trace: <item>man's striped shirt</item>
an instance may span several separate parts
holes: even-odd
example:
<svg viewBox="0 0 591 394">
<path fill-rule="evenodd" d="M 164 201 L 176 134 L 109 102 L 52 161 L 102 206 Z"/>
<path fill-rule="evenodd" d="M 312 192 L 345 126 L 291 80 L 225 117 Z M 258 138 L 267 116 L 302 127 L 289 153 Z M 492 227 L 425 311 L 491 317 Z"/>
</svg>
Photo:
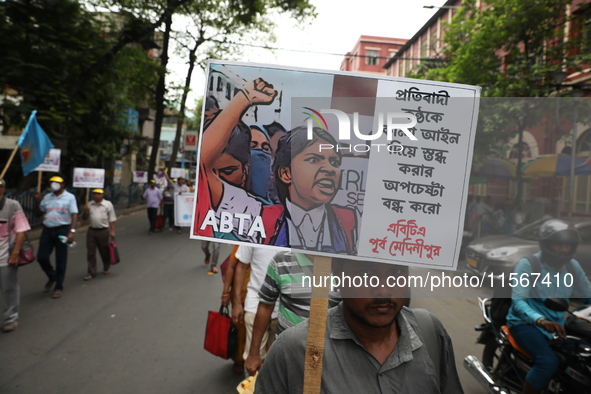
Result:
<svg viewBox="0 0 591 394">
<path fill-rule="evenodd" d="M 276 332 L 277 336 L 284 330 L 309 318 L 311 293 L 310 281 L 306 280 L 306 286 L 303 285 L 303 276 L 313 278 L 313 264 L 308 257 L 301 253 L 285 252 L 278 252 L 270 262 L 265 279 L 258 294 L 260 302 L 273 306 L 278 298 L 280 301 L 278 322 Z M 329 298 L 330 307 L 336 306 L 340 301 L 340 296 L 332 291 Z"/>
</svg>

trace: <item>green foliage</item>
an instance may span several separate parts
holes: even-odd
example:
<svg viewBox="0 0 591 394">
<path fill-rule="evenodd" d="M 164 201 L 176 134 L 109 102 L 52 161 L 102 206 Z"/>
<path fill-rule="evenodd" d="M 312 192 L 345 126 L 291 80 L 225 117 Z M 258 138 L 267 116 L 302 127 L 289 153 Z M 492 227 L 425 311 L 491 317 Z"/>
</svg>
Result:
<svg viewBox="0 0 591 394">
<path fill-rule="evenodd" d="M 3 120 L 6 125 L 22 127 L 33 109 L 38 110 L 38 119 L 52 140 L 65 139 L 68 144 L 68 157 L 71 165 L 86 166 L 97 165 L 102 158 L 113 158 L 117 156 L 121 140 L 131 133 L 124 124 L 124 115 L 129 107 L 135 107 L 150 97 L 150 89 L 154 85 L 158 66 L 147 58 L 146 52 L 140 45 L 129 45 L 124 47 L 99 68 L 93 70 L 93 65 L 102 60 L 123 33 L 130 34 L 130 26 L 125 24 L 127 18 L 108 19 L 98 14 L 85 11 L 78 2 L 70 0 L 47 0 L 25 1 L 10 0 L 0 3 L 0 46 L 3 50 L 3 60 L 0 64 L 0 86 L 8 86 L 24 98 L 19 106 L 3 104 Z M 140 23 L 134 18 L 128 19 L 133 23 Z"/>
</svg>

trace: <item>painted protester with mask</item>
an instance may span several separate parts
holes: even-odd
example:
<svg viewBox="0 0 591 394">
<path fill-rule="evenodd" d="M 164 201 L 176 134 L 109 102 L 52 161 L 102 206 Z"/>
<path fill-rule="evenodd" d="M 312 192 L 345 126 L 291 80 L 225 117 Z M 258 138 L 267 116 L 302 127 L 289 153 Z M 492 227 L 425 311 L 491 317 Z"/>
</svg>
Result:
<svg viewBox="0 0 591 394">
<path fill-rule="evenodd" d="M 264 126 L 253 124 L 249 126 L 251 132 L 250 155 L 250 176 L 248 188 L 251 193 L 268 201 L 270 203 L 279 201 L 271 201 L 274 185 L 271 168 L 273 159 L 273 151 L 270 142 L 270 138 L 268 133 Z"/>
<path fill-rule="evenodd" d="M 52 298 L 60 298 L 63 293 L 63 285 L 66 269 L 68 253 L 68 244 L 74 242 L 77 224 L 78 209 L 76 200 L 74 195 L 65 190 L 65 182 L 63 176 L 54 176 L 49 179 L 50 183 L 51 193 L 46 194 L 42 200 L 40 193 L 36 193 L 34 198 L 39 203 L 35 205 L 35 213 L 39 216 L 44 215 L 43 228 L 39 244 L 37 259 L 49 280 L 44 287 L 45 292 L 50 291 L 55 284 Z M 56 265 L 54 269 L 50 262 L 50 257 L 55 247 L 55 253 Z M 60 236 L 67 237 L 67 244 L 60 240 Z"/>
<path fill-rule="evenodd" d="M 270 104 L 278 93 L 262 79 L 258 79 L 249 83 L 238 93 L 232 98 L 224 110 L 218 112 L 204 128 L 201 148 L 199 182 L 198 206 L 207 206 L 216 211 L 216 221 L 220 224 L 222 212 L 237 212 L 255 217 L 260 215 L 263 203 L 252 194 L 247 191 L 247 182 L 249 178 L 251 149 L 251 131 L 241 120 L 243 113 L 252 105 L 261 105 Z M 238 219 L 234 219 L 233 231 L 229 233 L 214 233 L 214 237 L 219 238 L 234 239 L 248 242 L 261 243 L 256 235 L 250 236 L 240 233 Z M 200 226 L 202 213 L 198 211 L 195 218 Z M 211 235 L 197 227 L 199 235 Z M 244 219 L 245 227 L 250 228 L 250 220 Z"/>
</svg>

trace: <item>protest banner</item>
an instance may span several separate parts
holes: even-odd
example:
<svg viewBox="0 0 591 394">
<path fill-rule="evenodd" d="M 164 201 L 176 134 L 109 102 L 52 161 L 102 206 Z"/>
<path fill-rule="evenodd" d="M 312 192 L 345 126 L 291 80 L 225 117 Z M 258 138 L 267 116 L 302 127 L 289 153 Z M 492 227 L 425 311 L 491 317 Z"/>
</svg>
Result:
<svg viewBox="0 0 591 394">
<path fill-rule="evenodd" d="M 195 131 L 186 131 L 184 137 L 184 149 L 187 151 L 196 151 L 197 149 L 197 137 L 198 133 Z"/>
<path fill-rule="evenodd" d="M 346 255 L 368 261 L 387 262 L 425 268 L 455 269 L 458 261 L 479 101 L 480 87 L 430 81 L 251 64 L 212 61 L 209 65 L 209 78 L 230 86 L 234 96 L 207 87 L 206 95 L 214 97 L 221 111 L 213 120 L 205 119 L 199 142 L 197 186 L 191 237 L 197 239 L 216 239 L 222 242 L 268 245 L 330 257 Z M 221 126 L 224 119 L 237 116 L 235 107 L 240 109 L 241 121 L 229 130 Z M 250 128 L 251 140 L 250 149 L 238 144 L 245 128 Z M 214 162 L 222 156 L 233 159 L 232 163 L 214 171 Z M 298 216 L 312 216 L 313 226 L 302 228 Z M 272 123 L 281 125 L 287 132 L 268 132 Z M 303 152 L 317 155 L 313 163 L 302 159 Z M 292 150 L 282 148 L 281 139 L 290 140 Z M 331 168 L 330 173 L 322 171 L 325 161 Z M 293 148 L 297 143 L 304 148 L 300 153 Z M 225 109 L 231 101 L 233 110 Z"/>
<path fill-rule="evenodd" d="M 146 171 L 134 171 L 133 174 L 133 182 L 136 183 L 147 183 L 148 181 L 148 172 Z"/>
<path fill-rule="evenodd" d="M 58 172 L 60 171 L 61 149 L 50 149 L 49 153 L 44 157 L 44 162 L 37 167 L 34 171 Z"/>
<path fill-rule="evenodd" d="M 74 168 L 73 187 L 80 188 L 104 188 L 105 169 L 87 168 Z"/>
<path fill-rule="evenodd" d="M 181 178 L 185 178 L 185 169 L 183 168 L 171 168 L 170 176 L 172 179 Z"/>
<path fill-rule="evenodd" d="M 121 160 L 116 160 L 114 164 L 113 180 L 113 184 L 121 184 L 122 172 L 123 168 L 123 164 Z"/>
<path fill-rule="evenodd" d="M 455 269 L 458 261 L 480 95 L 480 87 L 412 79 L 254 64 L 210 61 L 205 96 L 203 112 L 204 116 L 199 142 L 196 187 L 191 238 L 265 247 L 270 246 L 314 255 L 314 277 L 329 275 L 332 256 L 428 268 Z M 305 363 L 304 392 L 320 392 L 326 311 L 327 286 L 320 290 L 313 286 Z"/>
<path fill-rule="evenodd" d="M 180 194 L 176 194 L 175 197 L 174 211 L 175 219 L 175 225 L 179 227 L 190 227 L 192 223 L 193 213 L 194 197 L 194 193 L 184 193 Z"/>
</svg>

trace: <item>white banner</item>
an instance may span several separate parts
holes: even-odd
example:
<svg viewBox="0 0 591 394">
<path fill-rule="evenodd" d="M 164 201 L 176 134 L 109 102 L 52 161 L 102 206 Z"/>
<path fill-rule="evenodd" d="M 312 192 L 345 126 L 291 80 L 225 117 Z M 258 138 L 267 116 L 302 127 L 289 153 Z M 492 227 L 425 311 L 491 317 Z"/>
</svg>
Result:
<svg viewBox="0 0 591 394">
<path fill-rule="evenodd" d="M 204 115 L 211 109 L 219 111 L 214 119 L 203 121 L 208 128 L 200 133 L 197 170 L 208 169 L 212 171 L 197 174 L 197 187 L 191 238 L 272 246 L 330 257 L 347 256 L 368 261 L 387 262 L 427 268 L 455 269 L 458 263 L 480 97 L 480 87 L 432 81 L 333 71 L 299 69 L 270 65 L 210 61 L 207 81 L 212 77 L 237 94 L 228 97 L 207 85 L 205 95 L 216 97 L 217 108 L 203 108 Z M 228 128 L 228 121 L 237 123 Z"/>
<path fill-rule="evenodd" d="M 180 177 L 185 178 L 185 169 L 181 168 L 173 168 L 171 169 L 171 173 L 170 175 L 171 179 L 182 178 Z"/>
<path fill-rule="evenodd" d="M 50 152 L 46 156 L 43 163 L 38 166 L 34 171 L 56 172 L 60 171 L 61 149 L 50 149 Z"/>
<path fill-rule="evenodd" d="M 104 188 L 105 169 L 81 168 L 74 168 L 74 178 L 73 187 L 80 188 Z"/>
<path fill-rule="evenodd" d="M 148 172 L 146 171 L 134 171 L 133 174 L 133 182 L 136 183 L 147 183 L 148 181 Z"/>
<path fill-rule="evenodd" d="M 175 197 L 174 211 L 175 217 L 175 225 L 181 227 L 191 227 L 193 215 L 192 210 L 194 203 L 194 193 L 184 193 L 182 194 L 176 194 Z"/>
</svg>

